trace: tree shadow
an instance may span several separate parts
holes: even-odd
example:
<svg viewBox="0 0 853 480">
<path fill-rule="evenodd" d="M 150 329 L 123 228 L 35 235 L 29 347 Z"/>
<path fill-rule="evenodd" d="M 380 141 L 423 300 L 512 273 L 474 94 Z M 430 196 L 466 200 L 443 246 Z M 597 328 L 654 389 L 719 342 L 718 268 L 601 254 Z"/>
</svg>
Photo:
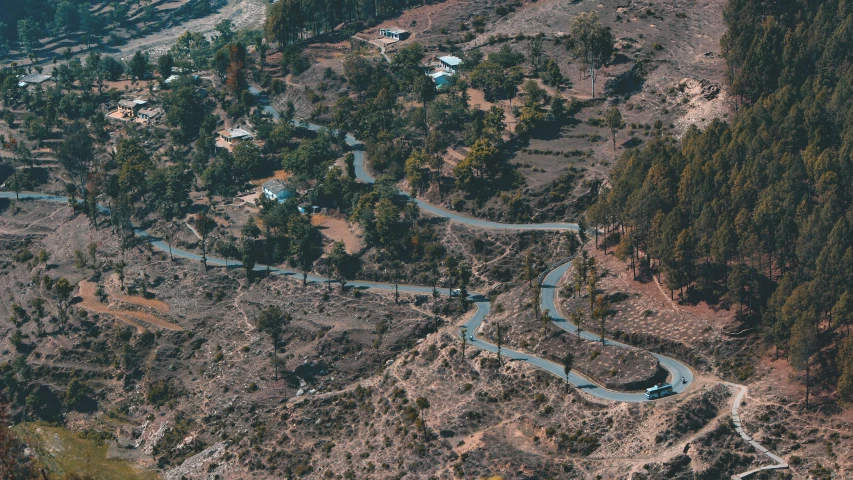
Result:
<svg viewBox="0 0 853 480">
<path fill-rule="evenodd" d="M 13 175 L 14 169 L 10 165 L 4 164 L 0 164 L 0 184 L 5 183 Z"/>
<path fill-rule="evenodd" d="M 605 93 L 607 97 L 614 96 L 622 97 L 625 101 L 635 94 L 640 92 L 646 80 L 647 70 L 645 62 L 638 62 L 630 69 L 605 82 Z"/>
<path fill-rule="evenodd" d="M 620 145 L 624 148 L 632 148 L 637 147 L 643 143 L 643 140 L 637 137 L 632 137 L 627 140 Z"/>
<path fill-rule="evenodd" d="M 624 292 L 614 292 L 605 296 L 607 303 L 613 304 L 622 302 L 630 298 L 628 294 Z"/>
<path fill-rule="evenodd" d="M 616 53 L 613 57 L 612 62 L 611 60 L 611 65 L 618 65 L 622 64 L 629 63 L 631 62 L 631 58 L 626 55 L 622 53 Z"/>
<path fill-rule="evenodd" d="M 541 140 L 555 140 L 561 138 L 562 134 L 562 128 L 563 124 L 560 122 L 543 122 L 535 128 L 531 133 L 530 138 Z M 529 141 L 525 143 L 529 145 Z"/>
</svg>

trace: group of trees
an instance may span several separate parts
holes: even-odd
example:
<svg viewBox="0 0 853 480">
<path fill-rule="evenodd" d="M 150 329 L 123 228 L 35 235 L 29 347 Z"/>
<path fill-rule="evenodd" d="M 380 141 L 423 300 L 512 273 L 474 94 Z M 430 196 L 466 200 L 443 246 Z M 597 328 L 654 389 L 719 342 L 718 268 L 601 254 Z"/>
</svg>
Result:
<svg viewBox="0 0 853 480">
<path fill-rule="evenodd" d="M 39 86 L 27 89 L 18 88 L 18 76 L 25 71 L 18 66 L 0 71 L 0 93 L 4 106 L 10 109 L 22 109 L 26 111 L 20 124 L 14 124 L 25 132 L 29 139 L 40 142 L 56 137 L 55 128 L 61 124 L 62 119 L 77 120 L 86 119 L 97 130 L 101 130 L 105 124 L 103 113 L 97 108 L 101 103 L 119 98 L 121 93 L 114 89 L 104 94 L 103 90 L 106 80 L 118 80 L 125 71 L 125 65 L 113 57 L 92 53 L 82 61 L 75 59 L 60 64 L 52 69 L 57 84 L 43 88 Z M 11 110 L 1 112 L 4 120 L 11 128 L 17 117 Z M 35 70 L 43 73 L 43 68 L 39 66 Z M 90 87 L 98 87 L 96 92 Z"/>
<path fill-rule="evenodd" d="M 603 245 L 618 244 L 616 252 L 639 264 L 642 273 L 656 271 L 671 290 L 687 288 L 687 297 L 739 305 L 740 318 L 749 323 L 760 324 L 770 341 L 809 377 L 813 365 L 819 363 L 821 377 L 835 383 L 841 396 L 853 400 L 853 338 L 847 333 L 853 317 L 849 299 L 853 288 L 853 162 L 851 155 L 853 124 L 849 113 L 853 107 L 853 76 L 846 67 L 853 42 L 847 34 L 853 9 L 846 3 L 833 1 L 816 4 L 799 0 L 771 6 L 752 0 L 730 0 L 726 8 L 729 30 L 722 41 L 732 75 L 733 87 L 747 102 L 730 125 L 716 120 L 702 132 L 693 126 L 678 143 L 662 137 L 644 147 L 624 154 L 613 171 L 612 189 L 602 191 L 598 202 L 588 213 L 589 220 L 609 233 Z"/>
<path fill-rule="evenodd" d="M 455 187 L 469 195 L 487 198 L 498 189 L 512 185 L 514 177 L 502 148 L 508 135 L 504 108 L 496 106 L 485 112 L 469 106 L 468 83 L 465 76 L 458 77 L 455 83 L 438 95 L 433 84 L 421 71 L 424 56 L 423 47 L 413 42 L 397 53 L 389 69 L 387 64 L 354 54 L 344 61 L 344 72 L 348 83 L 358 94 L 358 100 L 342 96 L 331 111 L 330 122 L 334 128 L 355 132 L 357 137 L 365 140 L 371 170 L 397 178 L 406 178 L 415 194 L 425 193 L 434 187 L 442 198 Z M 502 49 L 489 55 L 485 62 L 478 53 L 467 56 L 464 64 L 472 84 L 498 99 L 509 99 L 515 97 L 524 78 L 521 66 L 525 56 L 506 45 Z M 517 135 L 526 136 L 547 121 L 557 125 L 568 117 L 570 109 L 559 95 L 550 96 L 532 79 L 522 89 L 525 101 L 519 110 L 520 121 L 516 129 Z M 472 151 L 453 171 L 453 181 L 446 181 L 441 155 L 450 145 L 461 142 L 470 146 Z M 417 103 L 407 108 L 398 99 L 402 94 Z"/>
<path fill-rule="evenodd" d="M 331 111 L 330 120 L 334 127 L 351 131 L 366 141 L 369 160 L 374 171 L 400 178 L 406 177 L 415 193 L 420 193 L 435 187 L 441 197 L 455 186 L 469 196 L 487 198 L 499 190 L 515 185 L 511 169 L 507 169 L 506 139 L 527 137 L 543 126 L 558 127 L 572 112 L 575 105 L 568 105 L 559 94 L 550 95 L 532 77 L 541 77 L 548 85 L 559 87 L 565 82 L 557 62 L 544 56 L 541 37 L 537 36 L 527 40 L 527 55 L 507 44 L 485 57 L 479 49 L 464 53 L 462 72 L 440 96 L 421 69 L 424 59 L 424 49 L 416 43 L 410 43 L 397 52 L 390 65 L 353 53 L 344 61 L 344 74 L 358 100 L 342 96 Z M 595 72 L 612 57 L 614 39 L 609 29 L 603 26 L 595 13 L 583 13 L 574 20 L 571 34 L 565 41 L 575 57 L 589 70 L 595 89 Z M 508 101 L 511 109 L 513 99 L 523 94 L 523 103 L 512 111 L 518 120 L 512 132 L 508 131 L 503 107 L 496 106 L 485 112 L 469 106 L 468 85 L 484 91 L 486 101 Z M 454 182 L 445 186 L 441 162 L 435 158 L 451 145 L 461 143 L 471 148 L 470 154 L 453 170 Z M 617 110 L 606 119 L 615 140 L 615 131 L 624 127 Z M 295 41 L 300 30 L 293 30 L 281 40 L 284 44 Z M 406 106 L 397 100 L 401 95 L 416 103 Z M 292 5 L 299 2 L 280 2 L 273 9 L 287 10 L 285 3 Z"/>
</svg>

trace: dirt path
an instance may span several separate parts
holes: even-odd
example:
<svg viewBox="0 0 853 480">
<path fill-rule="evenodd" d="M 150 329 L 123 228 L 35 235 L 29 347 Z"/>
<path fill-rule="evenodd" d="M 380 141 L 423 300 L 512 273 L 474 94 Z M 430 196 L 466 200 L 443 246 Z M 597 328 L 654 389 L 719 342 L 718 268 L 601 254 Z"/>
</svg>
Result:
<svg viewBox="0 0 853 480">
<path fill-rule="evenodd" d="M 746 396 L 748 392 L 748 386 L 736 384 L 726 382 L 725 385 L 731 388 L 740 389 L 733 402 L 731 410 L 731 414 L 735 429 L 742 439 L 755 449 L 757 453 L 762 454 L 769 458 L 774 464 L 757 468 L 749 471 L 731 476 L 735 480 L 747 478 L 762 471 L 781 469 L 789 469 L 788 464 L 781 458 L 756 441 L 745 432 L 742 425 L 739 413 L 739 409 L 743 400 Z"/>
<path fill-rule="evenodd" d="M 354 35 L 352 38 L 368 43 L 380 49 L 380 53 L 387 63 L 391 63 L 391 59 L 387 56 L 385 46 L 381 44 L 374 41 L 368 40 L 364 38 L 357 35 Z"/>
<path fill-rule="evenodd" d="M 42 217 L 32 221 L 26 225 L 15 228 L 3 228 L 0 225 L 0 233 L 8 235 L 32 234 L 43 235 L 56 230 L 61 224 L 53 217 L 60 213 L 68 213 L 64 207 L 55 210 L 48 215 Z M 38 225 L 49 220 L 54 223 L 52 226 Z M 2 225 L 9 225 L 10 222 L 3 221 Z M 34 229 L 45 229 L 42 231 L 31 231 Z"/>
<path fill-rule="evenodd" d="M 168 313 L 170 309 L 169 305 L 159 300 L 132 296 L 127 295 L 119 290 L 111 289 L 108 291 L 110 297 L 120 302 L 154 309 L 163 313 Z M 114 273 L 113 278 L 117 283 L 118 279 L 118 275 Z"/>
<path fill-rule="evenodd" d="M 114 310 L 99 301 L 95 294 L 97 286 L 94 282 L 85 281 L 80 282 L 79 294 L 83 300 L 79 305 L 89 311 L 100 314 L 110 315 L 115 317 L 131 326 L 135 327 L 139 333 L 143 333 L 146 329 L 139 321 L 165 329 L 175 331 L 181 331 L 184 329 L 178 325 L 171 323 L 148 313 L 128 310 Z"/>
<path fill-rule="evenodd" d="M 201 236 L 198 232 L 188 221 L 190 217 L 188 215 L 187 219 L 184 220 L 183 224 L 195 235 L 198 240 L 202 240 Z"/>
<path fill-rule="evenodd" d="M 459 151 L 454 148 L 449 148 L 446 155 L 443 156 L 444 162 L 449 165 L 453 168 L 457 166 L 459 162 L 465 159 L 468 154 Z"/>
</svg>

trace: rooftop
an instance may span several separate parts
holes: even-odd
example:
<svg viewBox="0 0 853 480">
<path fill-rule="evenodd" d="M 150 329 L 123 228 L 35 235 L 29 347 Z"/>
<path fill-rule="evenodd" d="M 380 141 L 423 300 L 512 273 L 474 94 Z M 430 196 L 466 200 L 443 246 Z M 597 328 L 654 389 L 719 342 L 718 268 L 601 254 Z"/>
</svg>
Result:
<svg viewBox="0 0 853 480">
<path fill-rule="evenodd" d="M 439 58 L 439 60 L 444 63 L 451 66 L 458 66 L 462 64 L 462 60 L 459 58 L 455 56 L 443 56 Z"/>
<path fill-rule="evenodd" d="M 263 189 L 274 194 L 287 189 L 285 182 L 279 179 L 272 179 L 267 181 L 262 185 Z"/>
<path fill-rule="evenodd" d="M 237 138 L 252 137 L 251 133 L 245 130 L 237 128 L 233 128 L 235 129 L 225 130 L 227 136 L 231 138 Z"/>
<path fill-rule="evenodd" d="M 51 79 L 52 77 L 51 75 L 43 74 L 31 74 L 20 77 L 20 81 L 25 83 L 32 84 L 39 84 Z"/>
<path fill-rule="evenodd" d="M 404 33 L 408 33 L 408 31 L 404 29 L 393 27 L 395 28 L 383 28 L 379 30 L 386 31 L 392 33 L 400 34 Z"/>
</svg>

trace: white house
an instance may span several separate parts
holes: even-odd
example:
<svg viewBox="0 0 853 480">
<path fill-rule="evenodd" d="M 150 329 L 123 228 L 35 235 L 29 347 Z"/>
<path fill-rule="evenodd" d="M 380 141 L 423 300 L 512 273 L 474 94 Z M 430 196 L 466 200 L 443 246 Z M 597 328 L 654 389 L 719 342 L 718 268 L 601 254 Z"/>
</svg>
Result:
<svg viewBox="0 0 853 480">
<path fill-rule="evenodd" d="M 228 143 L 233 144 L 237 142 L 237 141 L 252 140 L 253 138 L 252 134 L 245 130 L 238 128 L 234 128 L 232 129 L 228 129 L 218 132 L 219 138 Z"/>
<path fill-rule="evenodd" d="M 458 73 L 458 70 L 462 63 L 462 61 L 460 58 L 453 56 L 443 56 L 438 59 L 441 65 L 441 68 L 449 72 Z"/>
<path fill-rule="evenodd" d="M 381 37 L 387 38 L 399 41 L 405 40 L 410 36 L 409 32 L 403 29 L 397 28 L 380 28 L 379 31 Z"/>
<path fill-rule="evenodd" d="M 264 183 L 262 187 L 263 194 L 270 200 L 274 200 L 280 203 L 294 196 L 294 192 L 281 180 L 275 178 Z"/>
</svg>

